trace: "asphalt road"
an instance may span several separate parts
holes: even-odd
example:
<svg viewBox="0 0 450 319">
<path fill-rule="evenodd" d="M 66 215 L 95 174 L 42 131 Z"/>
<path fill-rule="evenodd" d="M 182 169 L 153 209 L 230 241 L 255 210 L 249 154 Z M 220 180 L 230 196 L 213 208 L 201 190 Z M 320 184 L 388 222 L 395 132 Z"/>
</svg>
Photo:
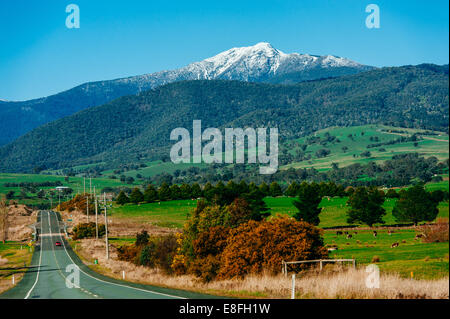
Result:
<svg viewBox="0 0 450 319">
<path fill-rule="evenodd" d="M 37 229 L 39 234 L 32 260 L 31 265 L 20 282 L 15 287 L 0 295 L 0 298 L 29 299 L 89 299 L 96 298 L 119 299 L 171 299 L 194 298 L 214 298 L 214 296 L 206 295 L 180 290 L 157 287 L 153 286 L 136 284 L 110 278 L 99 274 L 88 268 L 70 248 L 62 233 L 63 225 L 58 214 L 52 211 L 41 211 L 38 215 Z M 56 241 L 61 242 L 61 246 L 55 246 Z"/>
</svg>

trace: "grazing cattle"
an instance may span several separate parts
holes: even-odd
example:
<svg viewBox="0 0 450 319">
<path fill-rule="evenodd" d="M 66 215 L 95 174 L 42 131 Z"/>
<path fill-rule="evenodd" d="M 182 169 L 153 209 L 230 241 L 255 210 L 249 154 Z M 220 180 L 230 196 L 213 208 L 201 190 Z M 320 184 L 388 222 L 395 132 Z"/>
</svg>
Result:
<svg viewBox="0 0 450 319">
<path fill-rule="evenodd" d="M 425 236 L 426 235 L 422 233 L 420 234 L 416 234 L 415 239 L 416 240 L 421 239 L 419 238 L 424 238 Z"/>
<path fill-rule="evenodd" d="M 342 235 L 343 234 L 342 231 L 336 231 L 336 235 Z"/>
<path fill-rule="evenodd" d="M 377 237 L 377 231 L 373 231 L 373 236 L 376 237 Z"/>
<path fill-rule="evenodd" d="M 392 235 L 393 231 L 389 230 L 388 229 L 388 233 L 387 231 L 388 235 Z"/>
<path fill-rule="evenodd" d="M 354 234 L 356 235 L 357 233 L 355 230 Z"/>
<path fill-rule="evenodd" d="M 398 244 L 400 243 L 396 242 L 392 244 L 391 247 L 392 248 L 398 247 L 400 245 Z"/>
<path fill-rule="evenodd" d="M 343 232 L 347 235 L 349 234 L 348 231 Z"/>
<path fill-rule="evenodd" d="M 346 238 L 349 239 L 353 238 L 352 237 L 352 235 L 351 234 L 347 234 Z"/>
</svg>

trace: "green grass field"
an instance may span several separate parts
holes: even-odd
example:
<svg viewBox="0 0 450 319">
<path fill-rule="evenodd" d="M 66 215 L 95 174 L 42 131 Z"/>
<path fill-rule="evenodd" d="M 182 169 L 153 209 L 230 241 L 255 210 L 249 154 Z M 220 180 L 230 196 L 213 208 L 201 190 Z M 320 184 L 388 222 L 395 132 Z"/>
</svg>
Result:
<svg viewBox="0 0 450 319">
<path fill-rule="evenodd" d="M 186 220 L 188 213 L 196 206 L 196 200 L 178 200 L 137 205 L 127 204 L 123 206 L 113 206 L 112 215 L 119 218 L 129 218 L 152 223 L 156 225 L 168 227 L 181 228 Z M 345 226 L 349 224 L 346 221 L 346 212 L 348 208 L 346 204 L 348 197 L 336 198 L 324 198 L 321 203 L 322 211 L 319 217 L 321 221 L 318 227 L 328 227 Z M 279 214 L 284 214 L 293 216 L 297 210 L 292 203 L 295 198 L 286 197 L 266 197 L 264 200 L 271 211 L 273 217 Z M 392 215 L 392 210 L 397 199 L 386 199 L 384 206 L 387 213 L 384 217 L 384 221 L 388 225 L 396 224 L 397 222 Z M 438 207 L 439 211 L 438 218 L 449 218 L 449 202 L 441 202 Z M 448 181 L 441 183 L 431 183 L 427 184 L 427 188 L 436 189 L 448 188 Z"/>
<path fill-rule="evenodd" d="M 14 191 L 16 198 L 19 194 L 22 187 L 5 187 L 4 184 L 7 183 L 36 182 L 42 182 L 51 181 L 51 182 L 60 181 L 64 187 L 65 186 L 72 188 L 75 194 L 76 192 L 82 193 L 84 189 L 83 177 L 70 177 L 68 182 L 63 176 L 36 174 L 24 174 L 0 173 L 0 194 L 5 194 L 10 190 Z M 96 191 L 98 194 L 103 187 L 115 187 L 124 186 L 129 187 L 138 186 L 137 181 L 133 184 L 126 184 L 117 179 L 99 178 L 92 178 L 92 187 L 96 186 Z M 36 197 L 36 194 L 27 193 L 28 198 L 18 200 L 19 203 L 29 205 L 35 205 L 44 201 Z M 89 179 L 86 178 L 86 190 L 89 190 Z M 38 189 L 54 189 L 54 187 L 38 187 Z M 57 198 L 55 196 L 54 203 Z"/>
<path fill-rule="evenodd" d="M 149 222 L 158 226 L 174 228 L 181 228 L 187 219 L 188 213 L 196 206 L 197 200 L 176 200 L 172 201 L 160 202 L 136 205 L 127 204 L 123 206 L 114 206 L 111 215 L 117 218 L 133 219 L 138 221 Z"/>
<path fill-rule="evenodd" d="M 330 252 L 330 258 L 355 258 L 359 264 L 365 264 L 374 263 L 378 265 L 381 271 L 398 273 L 404 277 L 410 277 L 412 272 L 415 279 L 434 279 L 448 276 L 449 272 L 449 243 L 424 243 L 419 240 L 414 239 L 417 232 L 412 229 L 404 229 L 395 231 L 392 235 L 388 235 L 387 230 L 378 231 L 378 235 L 375 239 L 371 231 L 363 231 L 356 229 L 357 234 L 352 231 L 348 232 L 353 235 L 351 239 L 347 239 L 345 235 L 336 235 L 336 231 L 324 231 L 324 237 L 325 243 L 331 245 L 337 245 L 338 250 Z M 395 248 L 391 248 L 392 243 L 398 242 L 399 246 Z M 375 256 L 379 258 L 379 262 L 371 262 Z"/>
<path fill-rule="evenodd" d="M 297 162 L 282 167 L 282 169 L 291 167 L 300 168 L 314 167 L 319 170 L 329 169 L 332 163 L 337 163 L 341 167 L 356 163 L 364 164 L 370 161 L 374 161 L 378 162 L 389 159 L 393 156 L 404 153 L 417 152 L 426 157 L 435 156 L 440 160 L 446 160 L 449 156 L 449 143 L 448 134 L 437 132 L 438 135 L 427 136 L 423 135 L 424 139 L 418 142 L 418 147 L 414 147 L 413 142 L 407 142 L 390 145 L 385 145 L 378 147 L 367 149 L 366 145 L 394 140 L 402 136 L 398 133 L 389 133 L 382 130 L 400 130 L 408 132 L 405 136 L 416 133 L 420 134 L 424 130 L 417 130 L 375 125 L 367 125 L 363 126 L 336 128 L 329 128 L 316 132 L 315 136 L 324 137 L 326 133 L 337 137 L 341 143 L 328 143 L 327 145 L 313 144 L 308 146 L 306 150 L 306 154 L 311 154 L 313 158 L 309 161 Z M 328 148 L 332 153 L 324 158 L 316 158 L 314 155 L 316 151 L 323 148 Z M 361 157 L 360 154 L 368 150 L 372 153 L 370 158 Z M 300 144 L 305 144 L 308 137 L 295 140 Z M 370 137 L 379 139 L 379 142 L 370 141 Z M 344 152 L 341 148 L 348 147 L 348 151 Z M 349 134 L 353 134 L 353 139 L 349 138 Z M 380 148 L 385 148 L 383 152 L 379 151 Z M 294 154 L 295 148 L 289 151 Z"/>
<path fill-rule="evenodd" d="M 413 142 L 406 142 L 367 149 L 366 145 L 381 142 L 385 142 L 397 139 L 402 135 L 407 136 L 415 133 L 420 134 L 423 130 L 400 128 L 378 125 L 367 125 L 363 126 L 328 128 L 317 132 L 313 135 L 297 139 L 296 142 L 303 145 L 309 137 L 314 136 L 324 137 L 326 133 L 336 137 L 341 141 L 338 143 L 329 143 L 325 145 L 315 144 L 309 145 L 306 150 L 306 154 L 311 154 L 313 158 L 309 161 L 295 162 L 280 167 L 281 170 L 292 167 L 297 168 L 301 168 L 314 167 L 319 170 L 326 170 L 330 168 L 332 163 L 337 163 L 341 167 L 356 163 L 364 164 L 370 161 L 374 161 L 378 162 L 392 158 L 392 156 L 405 153 L 417 152 L 426 157 L 435 156 L 440 160 L 446 160 L 449 156 L 449 137 L 446 133 L 438 132 L 434 132 L 438 135 L 421 135 L 424 139 L 418 142 L 418 147 L 414 147 Z M 176 164 L 170 162 L 154 161 L 144 163 L 148 166 L 135 170 L 131 170 L 118 174 L 114 174 L 113 169 L 102 171 L 103 176 L 120 175 L 130 176 L 134 178 L 139 174 L 145 177 L 150 177 L 164 172 L 172 173 L 176 170 L 182 170 L 192 167 L 205 167 L 207 164 L 188 164 L 184 163 Z M 330 150 L 331 154 L 324 158 L 317 158 L 314 153 L 321 148 L 326 148 Z M 361 157 L 360 154 L 368 150 L 372 153 L 370 158 Z M 101 163 L 73 167 L 76 169 L 81 169 L 96 165 Z M 390 133 L 385 130 L 400 130 L 407 133 Z M 297 148 L 293 148 L 288 151 L 294 155 Z M 371 137 L 380 139 L 376 142 L 370 140 Z M 59 170 L 47 171 L 53 173 L 61 172 Z M 341 148 L 348 147 L 348 151 L 344 152 Z M 379 151 L 380 148 L 386 148 L 383 152 Z M 353 139 L 349 138 L 349 134 L 353 134 Z"/>
</svg>

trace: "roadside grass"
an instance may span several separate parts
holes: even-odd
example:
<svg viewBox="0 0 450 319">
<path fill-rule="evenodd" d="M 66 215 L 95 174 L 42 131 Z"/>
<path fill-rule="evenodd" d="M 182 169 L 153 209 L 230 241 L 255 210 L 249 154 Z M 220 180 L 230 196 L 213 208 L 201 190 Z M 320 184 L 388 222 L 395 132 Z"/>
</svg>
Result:
<svg viewBox="0 0 450 319">
<path fill-rule="evenodd" d="M 336 245 L 338 250 L 330 252 L 330 258 L 352 258 L 357 260 L 358 264 L 369 264 L 374 263 L 378 265 L 383 273 L 398 273 L 402 277 L 409 278 L 412 272 L 415 279 L 436 279 L 445 277 L 449 275 L 449 242 L 435 243 L 425 243 L 420 240 L 414 240 L 416 234 L 421 232 L 420 229 L 396 229 L 392 235 L 388 235 L 387 230 L 377 230 L 378 234 L 376 238 L 373 236 L 373 232 L 369 230 L 363 230 L 355 229 L 348 232 L 353 235 L 351 239 L 347 239 L 345 235 L 336 235 L 336 231 L 324 230 L 324 240 L 327 245 Z M 390 248 L 393 242 L 398 242 L 399 246 L 394 248 Z M 373 262 L 373 257 L 378 257 L 379 261 Z"/>
<path fill-rule="evenodd" d="M 30 264 L 33 251 L 33 248 L 30 249 L 25 243 L 7 241 L 4 245 L 1 241 L 0 244 L 0 293 L 5 291 L 9 289 L 13 286 L 12 281 L 12 276 L 14 275 L 16 285 L 22 278 L 26 270 L 25 266 Z"/>
<path fill-rule="evenodd" d="M 95 271 L 117 279 L 121 279 L 122 271 L 126 272 L 126 280 L 132 282 L 170 288 L 175 288 L 216 295 L 241 298 L 289 298 L 290 294 L 291 281 L 290 276 L 285 276 L 281 274 L 273 275 L 266 273 L 255 275 L 249 275 L 241 279 L 217 280 L 206 283 L 200 281 L 192 275 L 175 276 L 166 274 L 158 269 L 135 265 L 131 263 L 117 260 L 113 257 L 107 260 L 104 256 L 104 249 L 103 242 L 95 244 L 93 240 L 83 240 L 71 243 L 83 261 L 87 262 L 88 266 Z M 367 288 L 365 283 L 367 274 L 364 267 L 359 267 L 355 270 L 351 268 L 325 267 L 323 271 L 306 271 L 298 274 L 296 282 L 296 298 L 315 299 L 315 298 L 354 299 L 367 298 L 371 299 L 388 298 L 448 298 L 448 276 L 443 278 L 431 280 L 412 280 L 401 277 L 397 274 L 381 273 L 380 280 L 380 289 L 373 289 Z M 99 262 L 96 266 L 92 262 L 93 258 L 97 258 Z"/>
</svg>

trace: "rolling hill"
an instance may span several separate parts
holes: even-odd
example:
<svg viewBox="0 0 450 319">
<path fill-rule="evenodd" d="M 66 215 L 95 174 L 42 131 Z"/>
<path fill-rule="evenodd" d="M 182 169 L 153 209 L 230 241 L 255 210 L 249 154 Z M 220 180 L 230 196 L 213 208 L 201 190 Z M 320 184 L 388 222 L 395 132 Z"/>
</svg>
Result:
<svg viewBox="0 0 450 319">
<path fill-rule="evenodd" d="M 184 127 L 190 130 L 194 119 L 202 119 L 202 127 L 278 127 L 282 140 L 297 138 L 328 127 L 377 124 L 426 129 L 448 132 L 448 66 L 421 65 L 378 69 L 342 77 L 304 82 L 293 85 L 278 85 L 232 81 L 186 81 L 173 83 L 131 96 L 121 97 L 107 104 L 81 111 L 73 115 L 44 125 L 24 135 L 12 143 L 0 148 L 0 172 L 28 172 L 67 167 L 98 162 L 113 163 L 158 159 L 168 155 L 168 150 L 173 143 L 169 140 L 170 131 L 177 127 Z"/>
<path fill-rule="evenodd" d="M 10 102 L 0 101 L 0 145 L 6 144 L 25 133 L 41 125 L 72 114 L 87 108 L 100 105 L 122 96 L 136 94 L 168 83 L 185 80 L 218 79 L 278 83 L 293 83 L 308 80 L 352 74 L 373 69 L 373 67 L 362 65 L 348 59 L 330 55 L 322 56 L 295 53 L 287 54 L 274 48 L 268 43 L 259 43 L 253 46 L 230 49 L 219 54 L 199 62 L 195 62 L 179 69 L 159 72 L 105 81 L 90 82 L 51 96 L 20 102 Z"/>
</svg>

